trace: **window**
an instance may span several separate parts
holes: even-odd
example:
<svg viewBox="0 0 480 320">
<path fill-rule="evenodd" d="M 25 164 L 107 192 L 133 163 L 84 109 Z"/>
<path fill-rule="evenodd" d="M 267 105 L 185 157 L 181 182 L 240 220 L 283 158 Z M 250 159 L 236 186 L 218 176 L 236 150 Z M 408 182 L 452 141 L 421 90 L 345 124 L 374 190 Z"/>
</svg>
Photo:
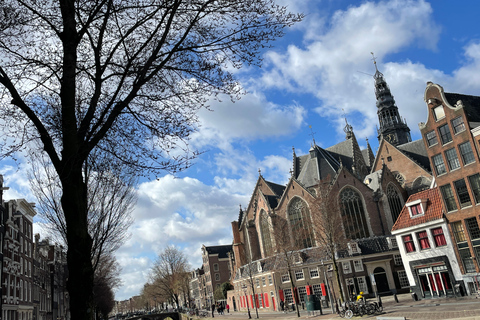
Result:
<svg viewBox="0 0 480 320">
<path fill-rule="evenodd" d="M 310 278 L 315 278 L 319 277 L 319 274 L 318 267 L 314 267 L 316 268 L 310 268 L 309 270 L 310 274 Z"/>
<path fill-rule="evenodd" d="M 450 171 L 454 170 L 460 167 L 460 164 L 455 148 L 452 148 L 445 151 L 445 154 Z"/>
<path fill-rule="evenodd" d="M 268 281 L 269 285 L 272 285 L 273 283 L 272 275 L 268 275 Z"/>
<path fill-rule="evenodd" d="M 476 174 L 468 177 L 470 184 L 472 193 L 473 193 L 476 204 L 479 204 L 480 202 L 480 174 Z"/>
<path fill-rule="evenodd" d="M 398 246 L 397 239 L 394 237 L 389 238 L 391 239 L 392 248 L 398 248 Z"/>
<path fill-rule="evenodd" d="M 285 274 L 283 274 L 281 278 L 282 283 L 289 282 L 290 280 L 289 274 L 287 273 Z"/>
<path fill-rule="evenodd" d="M 352 272 L 351 266 L 350 262 L 344 262 L 342 263 L 343 265 L 344 274 L 347 274 Z"/>
<path fill-rule="evenodd" d="M 395 265 L 402 265 L 403 263 L 401 256 L 402 255 L 396 254 L 398 255 L 394 255 L 394 261 Z"/>
<path fill-rule="evenodd" d="M 256 287 L 259 288 L 260 286 L 260 282 L 258 278 L 256 280 L 255 278 Z"/>
<path fill-rule="evenodd" d="M 472 218 L 465 219 L 465 223 L 471 239 L 479 239 L 480 237 L 480 231 L 476 217 L 472 217 Z"/>
<path fill-rule="evenodd" d="M 352 188 L 347 187 L 341 192 L 340 196 L 340 200 L 342 207 L 342 218 L 344 222 L 343 224 L 347 239 L 353 239 L 368 238 L 370 235 L 367 222 L 364 211 L 364 207 L 362 199 L 359 193 Z"/>
<path fill-rule="evenodd" d="M 434 156 L 433 155 L 432 160 L 433 166 L 435 167 L 435 171 L 437 175 L 440 175 L 446 173 L 446 168 L 444 163 L 443 158 L 441 154 L 438 154 Z"/>
<path fill-rule="evenodd" d="M 404 288 L 409 287 L 409 283 L 407 275 L 405 271 L 403 270 L 397 272 L 399 281 L 400 283 L 401 288 Z"/>
<path fill-rule="evenodd" d="M 431 229 L 432 233 L 436 247 L 445 246 L 447 245 L 445 237 L 443 232 L 443 228 L 441 227 L 437 227 L 439 228 Z"/>
<path fill-rule="evenodd" d="M 435 131 L 431 131 L 427 133 L 426 132 L 425 138 L 426 136 L 427 143 L 429 147 L 437 144 L 438 143 L 437 138 Z"/>
<path fill-rule="evenodd" d="M 289 304 L 293 303 L 293 299 L 292 292 L 291 288 L 287 288 L 289 289 L 284 289 L 285 304 Z"/>
<path fill-rule="evenodd" d="M 448 124 L 444 124 L 446 125 L 441 126 L 438 128 L 439 130 L 440 137 L 443 145 L 452 141 L 452 137 L 449 129 Z"/>
<path fill-rule="evenodd" d="M 216 262 L 213 267 L 214 267 L 214 271 L 219 271 L 219 266 Z"/>
<path fill-rule="evenodd" d="M 358 272 L 360 272 L 364 270 L 362 261 L 360 260 L 354 260 L 353 262 L 355 271 Z"/>
<path fill-rule="evenodd" d="M 262 285 L 265 286 L 266 286 L 266 281 L 265 277 L 262 277 Z"/>
<path fill-rule="evenodd" d="M 411 235 L 407 235 L 402 237 L 406 250 L 407 253 L 414 252 L 415 250 L 415 248 L 412 236 Z"/>
<path fill-rule="evenodd" d="M 418 204 L 417 204 L 409 206 L 409 208 L 411 212 L 411 216 L 423 215 L 422 214 L 424 213 L 422 207 L 421 203 L 420 203 Z"/>
<path fill-rule="evenodd" d="M 459 147 L 460 152 L 464 166 L 470 163 L 475 162 L 474 154 L 473 154 L 471 146 L 469 142 L 465 142 L 467 143 L 460 144 Z"/>
<path fill-rule="evenodd" d="M 303 303 L 305 302 L 306 291 L 306 287 L 304 286 L 300 286 L 302 287 L 298 287 L 298 291 L 300 302 Z"/>
<path fill-rule="evenodd" d="M 260 217 L 260 224 L 261 238 L 263 246 L 264 257 L 267 257 L 273 254 L 272 246 L 272 243 L 270 231 L 270 227 L 268 219 L 268 215 L 266 211 L 265 210 L 261 210 Z"/>
<path fill-rule="evenodd" d="M 220 281 L 220 274 L 218 273 L 215 274 L 215 279 L 216 281 Z"/>
<path fill-rule="evenodd" d="M 466 184 L 464 179 L 461 179 L 456 181 L 455 180 L 454 184 L 457 194 L 460 204 L 461 208 L 464 208 L 472 205 L 471 201 Z"/>
<path fill-rule="evenodd" d="M 389 184 L 387 188 L 387 198 L 392 218 L 393 223 L 395 223 L 403 207 L 402 201 L 401 200 L 395 187 L 391 184 Z"/>
<path fill-rule="evenodd" d="M 303 200 L 298 197 L 294 197 L 290 203 L 288 209 L 288 217 L 293 234 L 299 233 L 301 232 L 305 236 L 301 237 L 296 237 L 295 241 L 296 246 L 302 248 L 308 248 L 314 246 L 314 242 L 312 222 L 309 209 L 307 204 Z"/>
<path fill-rule="evenodd" d="M 357 277 L 357 284 L 358 282 L 359 291 L 365 293 L 363 294 L 368 294 L 368 288 L 366 282 L 366 280 L 364 276 L 359 276 L 361 277 Z"/>
<path fill-rule="evenodd" d="M 451 223 L 451 225 L 454 235 L 454 237 L 457 243 L 467 242 L 465 241 L 467 241 L 464 230 L 463 225 L 461 221 L 457 221 L 453 223 Z"/>
<path fill-rule="evenodd" d="M 420 245 L 421 250 L 430 249 L 430 246 L 427 233 L 426 231 L 422 231 L 417 233 L 417 238 Z"/>
<path fill-rule="evenodd" d="M 452 124 L 453 130 L 455 134 L 459 133 L 463 131 L 465 131 L 465 127 L 464 122 L 462 117 L 461 116 L 452 120 Z"/>
<path fill-rule="evenodd" d="M 303 280 L 304 278 L 304 274 L 303 269 L 299 269 L 301 270 L 295 270 L 295 279 L 298 280 Z"/>
<path fill-rule="evenodd" d="M 447 185 L 441 186 L 440 188 L 446 207 L 448 212 L 454 211 L 457 210 L 457 206 L 455 200 L 451 187 L 448 183 Z"/>
<path fill-rule="evenodd" d="M 444 108 L 443 110 L 443 105 L 440 105 L 434 108 L 433 107 L 433 111 L 435 118 L 437 121 L 445 117 Z"/>
<path fill-rule="evenodd" d="M 475 273 L 476 271 L 472 256 L 471 255 L 470 249 L 468 247 L 466 248 L 460 249 L 458 250 L 466 273 Z"/>
<path fill-rule="evenodd" d="M 258 306 L 261 308 L 263 308 L 262 294 L 257 294 Z"/>
<path fill-rule="evenodd" d="M 317 297 L 321 297 L 322 296 L 322 292 L 321 285 L 319 284 L 313 284 L 312 287 L 313 294 L 317 296 Z"/>
</svg>

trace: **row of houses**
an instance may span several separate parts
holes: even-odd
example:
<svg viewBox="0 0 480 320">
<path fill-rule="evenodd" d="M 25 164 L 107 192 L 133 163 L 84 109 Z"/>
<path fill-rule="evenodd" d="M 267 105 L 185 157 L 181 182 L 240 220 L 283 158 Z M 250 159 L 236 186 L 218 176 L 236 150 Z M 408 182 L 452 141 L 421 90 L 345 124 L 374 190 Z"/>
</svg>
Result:
<svg viewBox="0 0 480 320">
<path fill-rule="evenodd" d="M 314 295 L 326 306 L 342 293 L 347 297 L 362 291 L 368 296 L 410 292 L 419 299 L 475 294 L 479 289 L 480 265 L 476 258 L 480 255 L 479 207 L 480 201 L 480 97 L 445 92 L 440 85 L 428 82 L 425 90 L 424 99 L 428 114 L 426 122 L 419 124 L 422 139 L 412 141 L 409 127 L 401 116 L 384 77 L 375 65 L 374 85 L 377 103 L 379 148 L 375 156 L 367 140 L 365 149 L 361 149 L 352 128 L 346 120 L 344 141 L 327 148 L 321 148 L 313 141 L 308 154 L 299 156 L 293 149 L 291 177 L 285 186 L 266 180 L 260 173 L 248 206 L 240 210 L 238 220 L 232 222 L 233 241 L 230 252 L 224 254 L 230 276 L 229 280 L 235 288 L 228 293 L 227 302 L 233 310 L 247 310 L 255 307 L 261 311 L 279 310 L 281 301 L 288 305 L 294 302 L 305 305 L 307 296 Z M 316 228 L 319 206 L 317 193 L 319 184 L 327 182 L 331 186 L 329 197 L 337 202 L 347 245 L 336 252 L 336 265 L 317 239 L 320 228 Z M 301 225 L 303 241 L 298 249 L 298 257 L 293 265 L 286 269 L 281 253 L 285 237 L 294 245 Z M 207 304 L 209 288 L 202 273 L 208 264 L 204 261 L 203 266 L 194 273 L 197 282 L 196 291 L 192 293 L 198 304 Z M 285 221 L 290 227 L 288 231 L 278 228 L 278 221 Z M 336 286 L 335 271 L 338 266 L 340 285 Z"/>
<path fill-rule="evenodd" d="M 40 240 L 39 234 L 33 235 L 33 218 L 36 214 L 33 204 L 22 199 L 3 201 L 3 192 L 3 178 L 0 174 L 0 259 L 1 271 L 0 278 L 2 288 L 0 301 L 1 319 L 6 320 L 65 320 L 70 318 L 68 307 L 68 296 L 65 285 L 67 277 L 66 254 L 63 247 L 49 242 L 48 239 Z"/>
</svg>

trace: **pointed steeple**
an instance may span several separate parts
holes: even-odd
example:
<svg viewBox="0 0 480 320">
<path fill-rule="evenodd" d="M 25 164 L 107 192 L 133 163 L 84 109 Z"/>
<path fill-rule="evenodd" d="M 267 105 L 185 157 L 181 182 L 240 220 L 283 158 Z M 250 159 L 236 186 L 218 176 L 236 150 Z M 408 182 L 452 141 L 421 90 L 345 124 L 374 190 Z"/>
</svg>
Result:
<svg viewBox="0 0 480 320">
<path fill-rule="evenodd" d="M 377 130 L 379 143 L 383 138 L 395 146 L 411 142 L 410 130 L 405 121 L 400 116 L 393 96 L 382 73 L 378 70 L 375 58 L 372 51 L 373 59 L 376 71 L 374 75 L 375 85 L 375 89 L 377 112 L 380 128 Z"/>
<path fill-rule="evenodd" d="M 368 165 L 371 169 L 373 165 L 373 164 L 375 160 L 375 157 L 368 140 L 368 138 L 366 138 L 367 148 Z"/>
</svg>

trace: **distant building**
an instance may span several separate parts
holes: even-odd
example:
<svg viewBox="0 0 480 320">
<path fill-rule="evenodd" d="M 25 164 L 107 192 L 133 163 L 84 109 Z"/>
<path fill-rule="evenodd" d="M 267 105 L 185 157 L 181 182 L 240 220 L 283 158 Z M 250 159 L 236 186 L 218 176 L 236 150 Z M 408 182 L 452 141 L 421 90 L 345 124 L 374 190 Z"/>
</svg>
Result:
<svg viewBox="0 0 480 320">
<path fill-rule="evenodd" d="M 232 251 L 232 245 L 204 246 L 203 244 L 202 249 L 202 256 L 205 285 L 205 298 L 204 305 L 208 306 L 215 302 L 214 291 L 221 286 L 222 283 L 230 281 L 231 273 L 228 253 Z"/>
</svg>

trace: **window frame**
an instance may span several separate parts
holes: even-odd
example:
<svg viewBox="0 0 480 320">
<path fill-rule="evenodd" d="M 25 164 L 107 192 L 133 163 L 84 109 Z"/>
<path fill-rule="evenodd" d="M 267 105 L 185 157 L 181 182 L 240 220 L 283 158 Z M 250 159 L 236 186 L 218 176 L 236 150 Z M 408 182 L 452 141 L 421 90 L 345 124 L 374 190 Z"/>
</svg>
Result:
<svg viewBox="0 0 480 320">
<path fill-rule="evenodd" d="M 476 174 L 469 176 L 468 175 L 468 179 L 474 200 L 477 205 L 480 204 L 480 173 L 476 173 Z M 476 181 L 472 181 L 475 177 Z"/>
<path fill-rule="evenodd" d="M 448 123 L 445 124 L 438 127 L 438 128 L 440 139 L 442 143 L 442 145 L 445 145 L 451 142 L 452 142 L 453 139 L 451 133 Z"/>
<path fill-rule="evenodd" d="M 458 145 L 459 150 L 462 160 L 464 166 L 465 166 L 476 161 L 475 158 L 475 156 L 471 147 L 470 141 L 468 141 Z M 468 144 L 468 150 L 465 149 L 464 146 L 467 146 Z"/>
<path fill-rule="evenodd" d="M 416 252 L 416 249 L 412 234 L 408 234 L 410 235 L 406 235 L 402 236 L 402 241 L 403 241 L 406 253 L 411 253 Z"/>
<path fill-rule="evenodd" d="M 319 271 L 318 267 L 311 267 L 310 266 L 309 271 L 310 278 L 319 278 Z"/>
<path fill-rule="evenodd" d="M 353 263 L 355 272 L 360 272 L 364 271 L 363 263 L 362 260 L 353 260 Z"/>
<path fill-rule="evenodd" d="M 431 147 L 438 144 L 438 138 L 436 133 L 435 130 L 433 130 L 431 131 L 426 133 L 425 135 L 425 139 L 427 143 L 428 147 Z"/>
<path fill-rule="evenodd" d="M 303 269 L 296 269 L 295 272 L 295 277 L 296 281 L 300 280 L 304 280 L 305 278 Z"/>
<path fill-rule="evenodd" d="M 462 116 L 461 116 L 454 118 L 451 122 L 453 130 L 453 131 L 455 135 L 462 132 L 466 130 L 465 124 Z M 462 121 L 458 123 L 454 123 L 457 121 L 456 120 L 460 120 Z M 458 130 L 457 132 L 457 128 L 461 128 Z"/>
<path fill-rule="evenodd" d="M 472 206 L 472 202 L 469 194 L 467 185 L 464 178 L 457 180 L 453 182 L 457 196 L 459 204 L 461 209 L 466 208 Z M 465 201 L 467 197 L 468 197 L 468 201 Z"/>
<path fill-rule="evenodd" d="M 447 184 L 439 187 L 442 195 L 443 202 L 444 201 L 447 212 L 453 212 L 458 210 L 458 208 L 453 191 L 450 184 Z M 450 192 L 450 195 L 447 195 L 446 192 Z"/>
<path fill-rule="evenodd" d="M 441 105 L 435 106 L 437 107 L 432 108 L 433 115 L 436 121 L 438 121 L 445 118 L 445 113 L 443 105 L 439 104 Z M 442 110 L 441 111 L 441 112 L 438 111 Z"/>
<path fill-rule="evenodd" d="M 445 162 L 441 153 L 440 153 L 431 157 L 431 159 L 434 169 L 435 167 L 435 172 L 437 176 L 443 175 L 443 174 L 447 173 L 447 168 L 446 170 Z M 443 171 L 439 170 L 439 169 L 443 168 Z"/>
<path fill-rule="evenodd" d="M 442 227 L 436 227 L 438 228 L 433 228 L 432 227 L 431 232 L 435 245 L 435 247 L 440 247 L 447 246 L 446 238 Z M 435 230 L 440 230 L 441 232 L 436 233 Z M 445 244 L 442 244 L 443 243 Z"/>
<path fill-rule="evenodd" d="M 426 230 L 422 230 L 422 231 L 416 233 L 418 243 L 419 243 L 420 250 L 427 250 L 431 249 L 430 240 L 429 242 L 428 233 Z"/>
<path fill-rule="evenodd" d="M 445 158 L 447 162 L 449 170 L 452 171 L 453 171 L 460 168 L 461 167 L 459 159 L 455 148 L 451 148 L 445 151 Z"/>
</svg>

